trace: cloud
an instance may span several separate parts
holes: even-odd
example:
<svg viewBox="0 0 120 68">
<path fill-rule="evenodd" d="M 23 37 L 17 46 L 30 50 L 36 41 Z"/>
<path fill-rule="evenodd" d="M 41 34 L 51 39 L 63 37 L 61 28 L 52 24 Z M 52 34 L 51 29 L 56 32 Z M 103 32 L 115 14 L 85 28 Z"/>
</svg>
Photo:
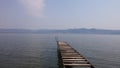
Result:
<svg viewBox="0 0 120 68">
<path fill-rule="evenodd" d="M 45 5 L 44 0 L 20 0 L 20 2 L 24 5 L 27 10 L 29 14 L 33 16 L 44 17 L 44 14 L 43 13 Z"/>
</svg>

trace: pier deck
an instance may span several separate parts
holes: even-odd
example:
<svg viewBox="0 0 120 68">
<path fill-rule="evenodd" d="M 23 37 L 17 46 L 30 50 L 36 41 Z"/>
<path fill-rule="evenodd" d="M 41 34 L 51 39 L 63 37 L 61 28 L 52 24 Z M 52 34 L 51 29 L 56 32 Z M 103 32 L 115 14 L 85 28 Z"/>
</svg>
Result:
<svg viewBox="0 0 120 68">
<path fill-rule="evenodd" d="M 85 68 L 94 68 L 94 66 L 84 57 L 78 52 L 67 43 L 62 41 L 57 41 L 58 47 L 58 51 L 60 55 L 62 66 L 63 64 L 63 68 L 69 68 L 76 67 L 79 68 L 77 67 L 82 68 L 80 67 Z"/>
</svg>

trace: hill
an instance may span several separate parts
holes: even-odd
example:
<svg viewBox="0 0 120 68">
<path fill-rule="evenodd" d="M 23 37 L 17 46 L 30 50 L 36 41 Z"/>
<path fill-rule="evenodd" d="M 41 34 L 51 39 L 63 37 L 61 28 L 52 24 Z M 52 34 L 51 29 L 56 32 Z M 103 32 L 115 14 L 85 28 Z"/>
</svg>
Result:
<svg viewBox="0 0 120 68">
<path fill-rule="evenodd" d="M 48 29 L 42 30 L 35 30 L 21 29 L 0 29 L 0 33 L 72 33 L 85 34 L 120 34 L 120 30 L 113 30 L 99 29 L 91 29 L 82 28 L 78 29 L 73 29 L 59 30 L 54 30 L 56 29 L 50 30 L 46 30 Z"/>
</svg>

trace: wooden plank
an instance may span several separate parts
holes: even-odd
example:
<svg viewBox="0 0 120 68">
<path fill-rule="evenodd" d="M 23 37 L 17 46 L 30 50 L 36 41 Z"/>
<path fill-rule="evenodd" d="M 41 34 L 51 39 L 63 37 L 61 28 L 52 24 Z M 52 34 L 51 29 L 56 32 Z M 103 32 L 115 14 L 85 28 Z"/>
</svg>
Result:
<svg viewBox="0 0 120 68">
<path fill-rule="evenodd" d="M 75 66 L 86 67 L 90 67 L 92 65 L 90 64 L 63 64 L 66 66 Z"/>
<path fill-rule="evenodd" d="M 86 59 L 63 59 L 63 61 L 72 61 L 70 60 L 77 61 L 86 61 Z"/>
<path fill-rule="evenodd" d="M 74 52 L 61 52 L 61 54 L 78 54 L 80 53 Z"/>
<path fill-rule="evenodd" d="M 71 53 L 69 52 L 74 53 L 79 53 L 73 50 L 66 50 L 68 51 L 64 50 L 59 51 L 62 53 Z"/>
<path fill-rule="evenodd" d="M 62 57 L 70 57 L 68 56 L 75 57 L 82 57 L 79 55 L 62 55 Z"/>
<path fill-rule="evenodd" d="M 77 52 L 74 50 L 61 50 L 60 52 L 62 53 L 63 52 Z"/>
<path fill-rule="evenodd" d="M 68 62 L 72 63 L 77 62 L 84 63 L 88 63 L 88 61 L 75 61 L 71 60 L 73 61 L 62 61 L 64 62 Z"/>
<path fill-rule="evenodd" d="M 73 54 L 75 55 L 71 54 L 61 54 L 62 57 L 82 57 L 82 56 L 78 54 Z"/>
<path fill-rule="evenodd" d="M 74 57 L 81 57 L 81 55 L 75 54 L 61 54 L 61 56 L 66 57 L 71 57 L 69 56 Z"/>
<path fill-rule="evenodd" d="M 61 57 L 64 59 L 73 59 L 77 58 L 81 59 L 85 57 Z"/>
</svg>

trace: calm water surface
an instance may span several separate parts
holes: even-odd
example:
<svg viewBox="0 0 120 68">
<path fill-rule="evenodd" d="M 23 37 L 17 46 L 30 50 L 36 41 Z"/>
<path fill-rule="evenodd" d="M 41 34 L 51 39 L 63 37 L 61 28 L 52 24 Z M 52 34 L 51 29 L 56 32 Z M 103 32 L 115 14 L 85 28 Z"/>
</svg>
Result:
<svg viewBox="0 0 120 68">
<path fill-rule="evenodd" d="M 120 35 L 90 35 L 72 34 L 7 34 L 3 33 L 5 34 L 0 34 L 0 68 L 58 68 L 57 48 L 57 46 L 54 37 L 57 36 L 59 37 L 59 40 L 66 41 L 73 47 L 77 50 L 83 55 L 97 68 L 120 68 Z"/>
</svg>

